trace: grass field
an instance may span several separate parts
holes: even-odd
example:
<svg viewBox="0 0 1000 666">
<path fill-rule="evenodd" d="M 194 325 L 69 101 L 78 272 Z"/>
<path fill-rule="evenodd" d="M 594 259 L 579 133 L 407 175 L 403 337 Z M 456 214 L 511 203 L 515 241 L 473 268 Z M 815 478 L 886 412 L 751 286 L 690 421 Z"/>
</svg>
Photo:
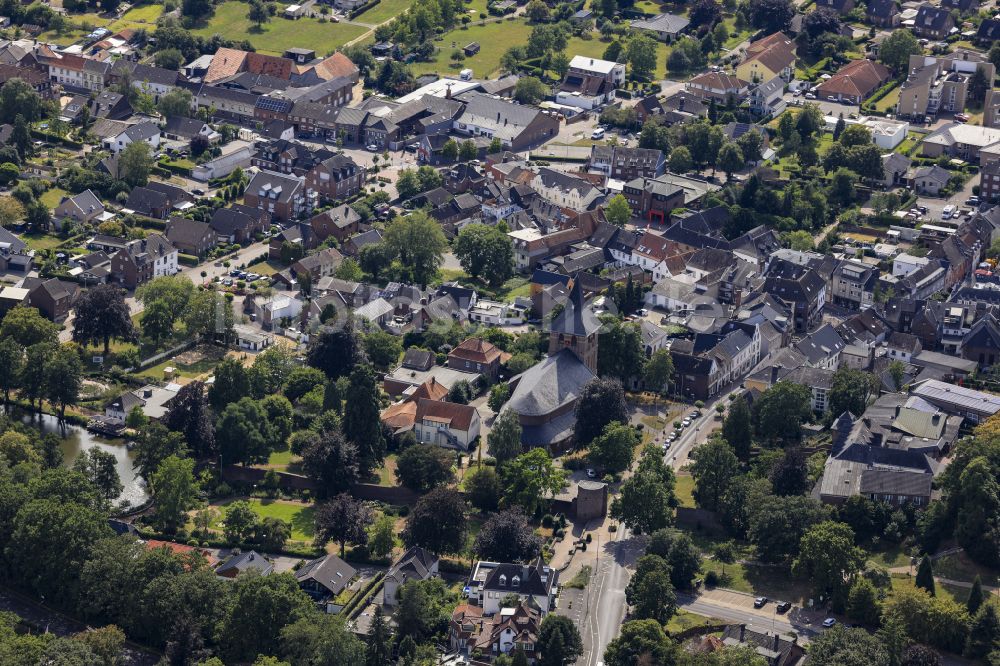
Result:
<svg viewBox="0 0 1000 666">
<path fill-rule="evenodd" d="M 320 23 L 318 19 L 305 18 L 294 20 L 275 17 L 258 32 L 247 18 L 247 4 L 230 0 L 216 7 L 214 15 L 205 26 L 192 30 L 197 34 L 208 38 L 217 33 L 231 40 L 249 40 L 259 52 L 280 55 L 288 48 L 295 46 L 314 49 L 320 57 L 331 53 L 339 46 L 365 33 L 364 27 L 342 23 Z"/>
<path fill-rule="evenodd" d="M 256 499 L 248 500 L 253 511 L 261 518 L 272 517 L 281 519 L 292 525 L 291 541 L 310 542 L 314 535 L 314 507 L 280 500 Z M 221 505 L 216 507 L 219 511 L 219 518 L 213 523 L 212 528 L 221 532 L 224 528 L 225 506 Z"/>
<path fill-rule="evenodd" d="M 360 15 L 356 19 L 357 22 L 377 25 L 389 20 L 400 14 L 412 4 L 411 0 L 382 0 L 379 4 Z"/>
<path fill-rule="evenodd" d="M 163 6 L 160 4 L 152 4 L 134 7 L 125 13 L 122 18 L 112 23 L 108 27 L 112 32 L 116 32 L 125 28 L 130 28 L 145 27 L 151 30 L 155 27 L 156 21 L 163 15 Z"/>
<path fill-rule="evenodd" d="M 676 478 L 676 485 L 675 492 L 681 507 L 696 508 L 695 501 L 693 497 L 694 483 L 693 477 L 687 474 L 678 474 Z"/>
<path fill-rule="evenodd" d="M 457 29 L 443 35 L 443 39 L 434 43 L 438 50 L 430 62 L 415 62 L 410 66 L 415 76 L 430 73 L 456 73 L 465 68 L 472 68 L 475 78 L 487 78 L 499 70 L 501 56 L 510 46 L 526 43 L 532 28 L 523 20 L 506 21 L 476 25 Z M 459 49 L 472 42 L 478 42 L 481 46 L 480 52 L 460 62 L 453 62 L 450 58 L 454 49 Z"/>
<path fill-rule="evenodd" d="M 62 241 L 57 236 L 46 234 L 24 234 L 23 239 L 31 249 L 36 251 L 52 249 L 60 245 Z"/>
<path fill-rule="evenodd" d="M 876 102 L 874 106 L 879 112 L 886 112 L 894 108 L 899 99 L 900 93 L 900 87 L 897 87 L 891 91 L 881 99 Z"/>
</svg>

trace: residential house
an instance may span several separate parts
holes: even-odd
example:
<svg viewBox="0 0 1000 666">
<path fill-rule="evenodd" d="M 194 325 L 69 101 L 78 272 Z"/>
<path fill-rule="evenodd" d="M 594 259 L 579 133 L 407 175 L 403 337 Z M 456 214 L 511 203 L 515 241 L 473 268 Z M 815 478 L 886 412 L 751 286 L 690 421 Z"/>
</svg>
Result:
<svg viewBox="0 0 1000 666">
<path fill-rule="evenodd" d="M 264 330 L 268 331 L 272 330 L 277 326 L 283 325 L 283 321 L 287 322 L 296 320 L 302 311 L 303 303 L 299 298 L 282 293 L 278 293 L 266 301 L 254 303 L 254 313 L 257 317 L 257 321 Z"/>
<path fill-rule="evenodd" d="M 295 577 L 299 587 L 315 601 L 320 604 L 325 606 L 329 613 L 339 609 L 331 609 L 331 603 L 351 582 L 357 575 L 357 570 L 334 554 L 328 554 L 322 557 L 307 561 L 294 572 Z"/>
<path fill-rule="evenodd" d="M 614 86 L 622 85 L 625 81 L 626 65 L 615 62 L 577 55 L 570 60 L 568 72 L 582 75 L 595 76 L 604 79 Z"/>
<path fill-rule="evenodd" d="M 346 240 L 360 231 L 361 217 L 350 205 L 344 204 L 329 209 L 310 218 L 308 222 L 316 239 L 321 243 L 331 236 L 343 244 Z"/>
<path fill-rule="evenodd" d="M 105 418 L 119 424 L 124 424 L 133 410 L 138 408 L 147 418 L 157 420 L 162 418 L 166 415 L 170 402 L 178 393 L 180 386 L 176 384 L 170 384 L 165 387 L 147 385 L 139 389 L 127 390 L 109 402 L 105 406 Z"/>
<path fill-rule="evenodd" d="M 22 286 L 30 289 L 27 304 L 38 309 L 41 314 L 53 322 L 63 322 L 69 314 L 80 293 L 80 289 L 77 284 L 55 278 L 46 279 L 36 278 L 28 278 Z"/>
<path fill-rule="evenodd" d="M 962 357 L 976 362 L 981 370 L 987 370 L 995 365 L 1000 358 L 1000 326 L 993 314 L 987 313 L 975 322 L 963 338 L 961 350 Z"/>
<path fill-rule="evenodd" d="M 233 204 L 228 208 L 219 208 L 213 213 L 209 225 L 216 235 L 218 242 L 222 244 L 245 244 L 251 242 L 257 234 L 263 233 L 270 225 L 269 216 L 266 212 L 258 208 L 253 208 L 239 204 Z"/>
<path fill-rule="evenodd" d="M 898 27 L 901 20 L 899 6 L 896 0 L 870 0 L 865 4 L 866 12 L 866 21 L 874 26 L 882 28 L 894 28 Z"/>
<path fill-rule="evenodd" d="M 882 186 L 887 189 L 901 185 L 905 185 L 907 181 L 907 174 L 912 163 L 910 158 L 899 153 L 893 152 L 882 156 L 883 171 L 884 177 L 882 182 Z"/>
<path fill-rule="evenodd" d="M 336 248 L 327 248 L 315 253 L 305 256 L 291 264 L 290 268 L 293 275 L 301 282 L 306 275 L 310 276 L 311 283 L 318 281 L 321 277 L 333 275 L 343 261 L 343 256 Z"/>
<path fill-rule="evenodd" d="M 244 552 L 236 552 L 227 560 L 218 566 L 215 570 L 216 575 L 223 578 L 233 579 L 250 572 L 255 572 L 263 577 L 274 572 L 274 565 L 264 556 L 251 550 Z"/>
<path fill-rule="evenodd" d="M 941 8 L 951 11 L 957 11 L 962 15 L 966 15 L 977 12 L 979 8 L 979 0 L 941 0 Z"/>
<path fill-rule="evenodd" d="M 172 217 L 167 221 L 164 233 L 166 237 L 175 248 L 182 253 L 196 257 L 202 257 L 217 245 L 217 237 L 215 232 L 209 224 L 191 219 L 178 217 Z"/>
<path fill-rule="evenodd" d="M 492 660 L 501 655 L 508 655 L 515 651 L 519 651 L 528 656 L 528 663 L 537 663 L 537 645 L 540 634 L 542 613 L 526 602 L 522 602 L 513 608 L 503 608 L 491 615 L 485 614 L 483 608 L 462 603 L 454 609 L 449 626 L 449 643 L 452 649 L 462 655 L 481 655 Z"/>
<path fill-rule="evenodd" d="M 818 0 L 816 4 L 816 9 L 820 9 L 822 8 L 829 9 L 838 14 L 842 15 L 851 12 L 855 6 L 854 0 Z"/>
<path fill-rule="evenodd" d="M 786 81 L 790 81 L 794 75 L 796 57 L 795 52 L 795 44 L 788 36 L 781 32 L 777 32 L 749 44 L 746 50 L 746 57 L 736 68 L 736 77 L 741 80 L 757 83 L 769 81 L 776 77 L 780 77 Z"/>
<path fill-rule="evenodd" d="M 919 7 L 912 30 L 919 37 L 940 40 L 948 36 L 955 27 L 955 21 L 948 9 L 939 8 L 929 4 L 924 4 Z"/>
<path fill-rule="evenodd" d="M 840 69 L 830 78 L 820 84 L 817 95 L 822 99 L 834 98 L 838 102 L 854 105 L 859 105 L 887 82 L 891 77 L 891 71 L 885 66 L 875 61 L 867 59 L 861 59 L 852 61 Z"/>
<path fill-rule="evenodd" d="M 164 135 L 169 139 L 189 142 L 197 137 L 201 137 L 211 143 L 218 142 L 222 136 L 207 123 L 199 119 L 182 116 L 174 116 L 169 118 L 163 128 Z"/>
<path fill-rule="evenodd" d="M 987 18 L 982 20 L 977 30 L 975 40 L 977 44 L 989 48 L 993 42 L 1000 39 L 1000 19 L 996 18 Z"/>
<path fill-rule="evenodd" d="M 785 80 L 777 76 L 768 81 L 757 84 L 751 86 L 748 102 L 750 110 L 756 117 L 775 117 L 781 114 L 788 106 L 783 97 L 785 89 Z"/>
<path fill-rule="evenodd" d="M 996 160 L 986 163 L 980 170 L 980 199 L 991 204 L 1000 201 L 1000 160 Z"/>
<path fill-rule="evenodd" d="M 797 637 L 757 630 L 749 627 L 745 624 L 727 625 L 722 633 L 721 644 L 726 647 L 748 647 L 765 660 L 768 666 L 797 666 L 804 658 L 805 650 L 797 642 Z"/>
<path fill-rule="evenodd" d="M 590 170 L 599 172 L 610 178 L 628 182 L 638 178 L 655 178 L 663 174 L 665 167 L 666 160 L 663 152 L 657 149 L 647 149 L 634 147 L 610 146 L 595 145 L 592 147 L 589 165 Z"/>
<path fill-rule="evenodd" d="M 479 437 L 481 424 L 478 411 L 474 406 L 436 400 L 418 399 L 414 423 L 414 433 L 418 442 L 456 449 L 463 452 L 469 451 Z"/>
<path fill-rule="evenodd" d="M 982 123 L 984 127 L 996 128 L 1000 126 L 1000 91 L 992 88 L 987 90 L 983 107 L 983 119 Z"/>
<path fill-rule="evenodd" d="M 500 601 L 508 595 L 516 595 L 520 601 L 526 601 L 539 610 L 543 616 L 553 610 L 555 605 L 555 595 L 558 589 L 559 572 L 546 565 L 542 559 L 539 558 L 530 564 L 515 564 L 477 561 L 468 580 L 469 602 L 483 607 L 483 615 L 492 615 L 500 611 Z"/>
<path fill-rule="evenodd" d="M 879 269 L 853 261 L 842 261 L 834 271 L 829 282 L 828 297 L 833 304 L 851 309 L 866 310 L 874 305 L 875 293 L 879 278 Z"/>
<path fill-rule="evenodd" d="M 360 190 L 364 177 L 364 170 L 357 165 L 348 155 L 334 155 L 316 164 L 305 176 L 305 183 L 306 187 L 318 193 L 323 200 L 335 200 L 347 198 L 354 195 Z"/>
<path fill-rule="evenodd" d="M 885 355 L 890 359 L 909 363 L 911 359 L 922 351 L 920 339 L 914 335 L 897 331 L 893 331 L 888 337 L 885 344 Z"/>
<path fill-rule="evenodd" d="M 666 13 L 661 13 L 648 19 L 632 20 L 631 29 L 646 32 L 659 41 L 671 43 L 685 31 L 690 24 L 690 20 L 677 15 Z"/>
<path fill-rule="evenodd" d="M 136 142 L 143 142 L 150 146 L 151 151 L 155 151 L 160 145 L 161 132 L 159 127 L 153 123 L 144 121 L 130 126 L 116 135 L 104 139 L 103 146 L 114 153 L 119 153 L 130 144 Z"/>
<path fill-rule="evenodd" d="M 623 188 L 623 195 L 626 199 L 634 216 L 645 219 L 651 222 L 655 220 L 665 225 L 672 212 L 676 208 L 684 206 L 686 198 L 685 188 L 676 182 L 671 173 L 653 178 L 641 177 L 628 181 Z"/>
<path fill-rule="evenodd" d="M 458 133 L 471 136 L 482 136 L 488 139 L 499 138 L 504 147 L 517 151 L 525 150 L 546 141 L 558 133 L 560 125 L 559 116 L 553 112 L 544 111 L 475 92 L 467 92 L 458 97 L 466 106 L 453 121 L 453 129 Z"/>
<path fill-rule="evenodd" d="M 919 194 L 934 196 L 938 196 L 942 190 L 947 186 L 951 178 L 951 172 L 935 164 L 930 166 L 921 166 L 914 169 L 909 174 L 908 179 L 911 187 Z"/>
<path fill-rule="evenodd" d="M 594 110 L 614 101 L 616 97 L 614 85 L 604 78 L 593 75 L 568 72 L 567 73 L 556 94 L 555 101 L 559 104 L 584 110 Z"/>
<path fill-rule="evenodd" d="M 448 366 L 457 369 L 484 375 L 494 382 L 498 379 L 501 364 L 510 357 L 488 341 L 475 337 L 470 337 L 455 347 L 448 355 Z"/>
<path fill-rule="evenodd" d="M 53 217 L 58 227 L 67 220 L 77 224 L 88 224 L 105 212 L 104 206 L 99 197 L 90 189 L 70 197 L 63 197 L 60 203 L 53 211 Z"/>
<path fill-rule="evenodd" d="M 997 159 L 1000 148 L 1000 128 L 985 127 L 963 123 L 952 123 L 939 128 L 927 135 L 921 145 L 921 155 L 928 157 L 935 158 L 945 155 L 978 164 L 981 160 L 986 162 Z"/>
<path fill-rule="evenodd" d="M 311 212 L 316 202 L 316 196 L 307 194 L 303 178 L 269 171 L 261 170 L 253 177 L 244 193 L 244 205 L 266 211 L 274 221 L 285 223 L 291 222 L 300 216 Z"/>
<path fill-rule="evenodd" d="M 546 167 L 540 167 L 536 175 L 529 185 L 545 200 L 560 207 L 576 211 L 584 211 L 593 208 L 603 197 L 601 190 L 586 180 L 571 175 L 565 172 Z"/>
<path fill-rule="evenodd" d="M 108 79 L 111 69 L 110 63 L 68 53 L 56 54 L 49 52 L 51 55 L 44 58 L 43 62 L 47 64 L 50 79 L 53 84 L 57 83 L 70 91 L 84 91 L 101 92 L 107 84 Z"/>
<path fill-rule="evenodd" d="M 834 328 L 830 324 L 826 324 L 802 338 L 793 348 L 805 357 L 804 363 L 810 367 L 835 370 L 839 367 L 840 355 L 846 344 Z"/>
<path fill-rule="evenodd" d="M 739 103 L 749 95 L 749 83 L 725 72 L 718 71 L 716 72 L 708 72 L 694 77 L 685 84 L 685 90 L 691 94 L 706 100 L 712 100 L 724 104 L 732 102 Z"/>
<path fill-rule="evenodd" d="M 130 291 L 138 286 L 157 277 L 172 275 L 178 273 L 178 250 L 162 234 L 152 233 L 143 239 L 130 241 L 126 245 L 111 256 L 110 277 Z"/>
<path fill-rule="evenodd" d="M 383 603 L 388 606 L 395 606 L 398 602 L 398 591 L 406 582 L 427 580 L 438 575 L 439 571 L 439 558 L 425 549 L 414 545 L 408 549 L 391 564 L 383 580 Z"/>
<path fill-rule="evenodd" d="M 773 260 L 769 266 L 764 285 L 764 291 L 793 309 L 794 317 L 794 327 L 797 332 L 806 332 L 820 319 L 826 298 L 826 284 L 820 275 L 810 268 L 801 266 L 782 260 Z"/>
</svg>

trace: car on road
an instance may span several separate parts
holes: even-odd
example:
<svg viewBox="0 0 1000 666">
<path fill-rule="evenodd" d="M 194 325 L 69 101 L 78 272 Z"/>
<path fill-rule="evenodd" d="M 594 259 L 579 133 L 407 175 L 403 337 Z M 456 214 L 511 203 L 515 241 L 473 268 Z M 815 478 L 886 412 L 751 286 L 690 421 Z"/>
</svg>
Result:
<svg viewBox="0 0 1000 666">
<path fill-rule="evenodd" d="M 597 477 L 596 471 L 592 468 L 587 468 L 586 473 L 587 477 L 592 479 Z"/>
<path fill-rule="evenodd" d="M 970 118 L 967 114 L 963 113 L 954 113 L 954 119 L 959 122 L 963 123 L 968 122 Z"/>
<path fill-rule="evenodd" d="M 754 604 L 754 608 L 759 608 L 757 609 L 764 607 L 767 603 L 769 599 L 765 596 L 755 597 Z"/>
<path fill-rule="evenodd" d="M 370 144 L 366 146 L 366 149 L 371 152 L 376 152 L 380 149 L 379 148 L 376 144 Z"/>
<path fill-rule="evenodd" d="M 827 618 L 822 622 L 822 626 L 826 628 L 830 628 L 836 625 L 837 621 L 836 619 L 832 618 Z"/>
<path fill-rule="evenodd" d="M 591 140 L 599 140 L 604 138 L 605 134 L 605 130 L 602 128 L 596 128 L 591 135 Z"/>
<path fill-rule="evenodd" d="M 816 100 L 816 96 L 813 92 L 809 92 L 805 94 L 805 98 L 811 100 Z"/>
<path fill-rule="evenodd" d="M 980 203 L 980 198 L 977 196 L 972 196 L 964 202 L 967 205 L 974 206 L 978 206 Z"/>
</svg>

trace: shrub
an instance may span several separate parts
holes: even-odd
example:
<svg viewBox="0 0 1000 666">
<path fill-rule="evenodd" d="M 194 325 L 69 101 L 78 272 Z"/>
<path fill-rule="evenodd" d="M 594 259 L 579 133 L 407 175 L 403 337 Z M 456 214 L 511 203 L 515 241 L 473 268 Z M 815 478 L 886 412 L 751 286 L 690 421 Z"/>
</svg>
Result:
<svg viewBox="0 0 1000 666">
<path fill-rule="evenodd" d="M 706 587 L 714 587 L 718 585 L 719 579 L 717 572 L 711 569 L 705 576 L 704 580 Z"/>
<path fill-rule="evenodd" d="M 551 528 L 553 524 L 553 517 L 549 514 L 544 514 L 541 520 L 542 527 L 547 528 Z"/>
</svg>

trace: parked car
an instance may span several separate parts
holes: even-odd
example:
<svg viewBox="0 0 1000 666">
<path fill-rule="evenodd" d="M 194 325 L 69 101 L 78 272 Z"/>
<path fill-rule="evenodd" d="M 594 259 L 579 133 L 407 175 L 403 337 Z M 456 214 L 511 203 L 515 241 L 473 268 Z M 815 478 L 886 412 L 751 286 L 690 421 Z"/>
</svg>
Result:
<svg viewBox="0 0 1000 666">
<path fill-rule="evenodd" d="M 827 618 L 822 622 L 822 626 L 826 628 L 830 628 L 836 625 L 837 621 L 835 618 Z"/>
<path fill-rule="evenodd" d="M 767 596 L 760 596 L 755 598 L 754 603 L 754 608 L 761 608 L 767 604 L 768 600 Z"/>
<path fill-rule="evenodd" d="M 683 427 L 687 427 L 691 424 L 691 420 L 688 418 L 686 418 L 682 420 L 681 424 Z"/>
<path fill-rule="evenodd" d="M 776 603 L 776 609 L 778 613 L 784 613 L 791 609 L 791 603 L 786 601 L 780 601 Z"/>
<path fill-rule="evenodd" d="M 954 119 L 958 122 L 964 123 L 969 121 L 970 117 L 964 113 L 954 113 Z"/>
<path fill-rule="evenodd" d="M 642 317 L 646 317 L 649 313 L 648 309 L 644 308 L 641 308 L 636 311 L 636 314 Z"/>
<path fill-rule="evenodd" d="M 966 200 L 965 204 L 972 206 L 978 206 L 980 203 L 980 196 L 972 196 Z"/>
<path fill-rule="evenodd" d="M 816 96 L 813 92 L 809 92 L 805 94 L 805 98 L 811 100 L 816 100 Z"/>
<path fill-rule="evenodd" d="M 376 152 L 380 149 L 379 148 L 376 144 L 370 144 L 366 146 L 366 149 L 371 152 Z"/>
</svg>

